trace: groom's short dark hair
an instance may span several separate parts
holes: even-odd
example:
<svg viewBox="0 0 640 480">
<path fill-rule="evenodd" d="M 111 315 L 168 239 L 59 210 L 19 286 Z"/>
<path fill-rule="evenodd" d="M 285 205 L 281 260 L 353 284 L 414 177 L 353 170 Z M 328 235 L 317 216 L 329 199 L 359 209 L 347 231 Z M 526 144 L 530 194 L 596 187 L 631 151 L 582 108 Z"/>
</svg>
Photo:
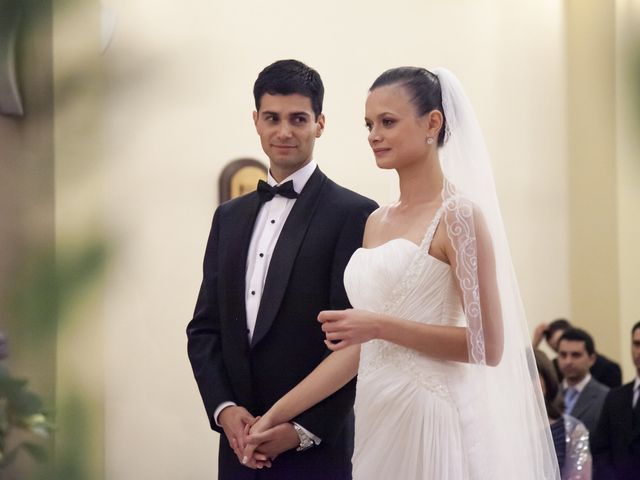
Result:
<svg viewBox="0 0 640 480">
<path fill-rule="evenodd" d="M 260 111 L 260 102 L 264 94 L 281 95 L 299 94 L 309 98 L 316 118 L 322 113 L 324 87 L 320 76 L 316 70 L 297 60 L 290 59 L 276 61 L 262 70 L 255 82 L 253 91 L 256 110 Z"/>
</svg>

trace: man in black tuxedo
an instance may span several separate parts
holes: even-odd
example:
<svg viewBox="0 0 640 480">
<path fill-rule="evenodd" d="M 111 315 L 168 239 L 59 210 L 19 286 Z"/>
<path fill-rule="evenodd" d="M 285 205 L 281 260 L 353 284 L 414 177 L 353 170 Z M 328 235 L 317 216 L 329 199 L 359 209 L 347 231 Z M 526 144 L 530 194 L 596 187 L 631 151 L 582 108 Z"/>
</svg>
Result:
<svg viewBox="0 0 640 480">
<path fill-rule="evenodd" d="M 262 146 L 270 161 L 269 182 L 260 182 L 258 190 L 220 205 L 215 213 L 205 255 L 203 280 L 193 317 L 187 328 L 189 357 L 211 426 L 221 434 L 218 462 L 220 479 L 350 479 L 353 444 L 353 404 L 355 393 L 355 381 L 293 420 L 277 427 L 272 438 L 258 448 L 265 468 L 253 470 L 241 464 L 246 437 L 245 428 L 313 370 L 329 352 L 317 316 L 321 310 L 350 308 L 343 284 L 343 272 L 352 253 L 361 245 L 366 218 L 377 206 L 374 202 L 335 184 L 320 171 L 312 158 L 315 139 L 322 134 L 325 121 L 322 111 L 323 85 L 316 71 L 296 60 L 283 60 L 266 67 L 259 75 L 254 86 L 255 105 L 254 121 Z"/>
<path fill-rule="evenodd" d="M 632 356 L 636 369 L 636 378 L 631 382 L 621 387 L 611 390 L 606 399 L 598 425 L 591 439 L 591 447 L 594 464 L 594 480 L 635 480 L 640 478 L 640 334 L 640 321 L 632 327 Z"/>
</svg>

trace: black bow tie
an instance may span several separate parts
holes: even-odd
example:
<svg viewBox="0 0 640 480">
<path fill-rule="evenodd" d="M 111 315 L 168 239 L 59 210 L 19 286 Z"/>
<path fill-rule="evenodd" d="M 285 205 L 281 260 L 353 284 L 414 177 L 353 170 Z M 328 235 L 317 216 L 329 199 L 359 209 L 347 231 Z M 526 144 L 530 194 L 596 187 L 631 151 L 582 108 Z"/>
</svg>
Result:
<svg viewBox="0 0 640 480">
<path fill-rule="evenodd" d="M 266 182 L 262 180 L 258 180 L 257 190 L 259 197 L 262 202 L 267 202 L 273 199 L 274 195 L 280 195 L 292 199 L 297 198 L 298 194 L 293 187 L 293 181 L 291 180 L 277 186 L 271 186 Z"/>
</svg>

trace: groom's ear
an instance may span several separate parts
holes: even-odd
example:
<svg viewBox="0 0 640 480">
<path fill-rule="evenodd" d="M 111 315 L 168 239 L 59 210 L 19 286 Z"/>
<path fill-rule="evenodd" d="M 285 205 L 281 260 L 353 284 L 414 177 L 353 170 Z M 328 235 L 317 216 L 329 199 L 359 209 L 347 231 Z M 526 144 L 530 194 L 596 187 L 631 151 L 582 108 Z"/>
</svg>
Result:
<svg viewBox="0 0 640 480">
<path fill-rule="evenodd" d="M 324 114 L 320 113 L 317 118 L 316 123 L 316 133 L 315 137 L 319 139 L 324 130 L 325 124 L 325 118 Z"/>
<path fill-rule="evenodd" d="M 257 128 L 258 115 L 258 113 L 257 111 L 253 111 L 253 113 L 252 115 L 254 124 Z"/>
</svg>

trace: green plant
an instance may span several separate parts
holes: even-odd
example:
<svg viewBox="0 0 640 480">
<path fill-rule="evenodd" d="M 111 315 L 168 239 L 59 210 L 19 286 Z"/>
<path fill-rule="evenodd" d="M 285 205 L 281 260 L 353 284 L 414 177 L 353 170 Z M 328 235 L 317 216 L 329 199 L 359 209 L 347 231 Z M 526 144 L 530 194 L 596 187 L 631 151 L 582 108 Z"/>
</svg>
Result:
<svg viewBox="0 0 640 480">
<path fill-rule="evenodd" d="M 34 440 L 38 437 L 44 438 L 48 437 L 53 428 L 49 415 L 43 407 L 42 401 L 38 395 L 28 389 L 26 380 L 12 376 L 6 367 L 0 363 L 0 471 L 13 463 L 20 451 L 24 451 L 38 461 L 42 462 L 46 460 L 46 449 Z M 6 359 L 6 345 L 3 337 L 0 333 L 0 360 Z M 27 435 L 16 435 L 19 430 L 27 433 Z"/>
</svg>

